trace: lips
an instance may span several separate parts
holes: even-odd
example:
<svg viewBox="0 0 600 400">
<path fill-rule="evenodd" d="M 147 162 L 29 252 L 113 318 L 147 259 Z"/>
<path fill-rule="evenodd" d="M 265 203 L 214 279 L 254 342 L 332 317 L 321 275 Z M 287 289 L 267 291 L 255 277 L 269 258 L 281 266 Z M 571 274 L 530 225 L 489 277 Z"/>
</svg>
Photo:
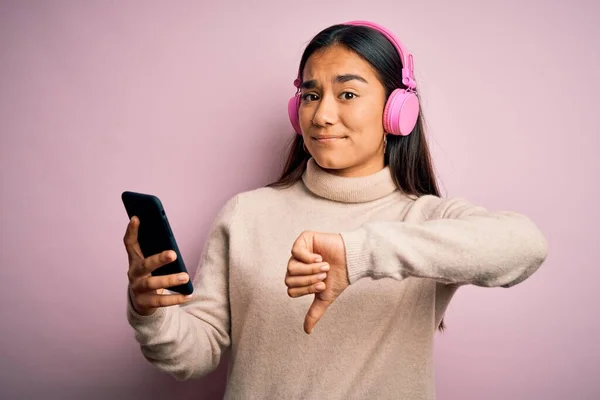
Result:
<svg viewBox="0 0 600 400">
<path fill-rule="evenodd" d="M 347 138 L 346 136 L 336 135 L 324 135 L 320 136 L 313 136 L 312 139 L 313 140 L 319 143 L 327 143 L 339 141 Z"/>
</svg>

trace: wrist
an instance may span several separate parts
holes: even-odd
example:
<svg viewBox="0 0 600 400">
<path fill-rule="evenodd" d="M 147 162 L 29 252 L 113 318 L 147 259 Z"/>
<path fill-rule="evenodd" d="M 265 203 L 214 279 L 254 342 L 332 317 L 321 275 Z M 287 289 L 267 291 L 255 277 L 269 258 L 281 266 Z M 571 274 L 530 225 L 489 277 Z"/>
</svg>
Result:
<svg viewBox="0 0 600 400">
<path fill-rule="evenodd" d="M 346 255 L 346 265 L 349 283 L 352 284 L 360 279 L 371 275 L 372 263 L 370 253 L 365 245 L 366 241 L 366 234 L 363 230 L 359 229 L 353 231 L 340 233 L 344 242 Z"/>
</svg>

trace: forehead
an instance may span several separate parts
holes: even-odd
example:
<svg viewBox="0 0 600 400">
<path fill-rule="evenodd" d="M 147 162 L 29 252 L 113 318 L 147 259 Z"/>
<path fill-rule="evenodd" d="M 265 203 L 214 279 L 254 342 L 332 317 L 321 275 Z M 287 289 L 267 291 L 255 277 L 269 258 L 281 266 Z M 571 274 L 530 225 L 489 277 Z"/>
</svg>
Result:
<svg viewBox="0 0 600 400">
<path fill-rule="evenodd" d="M 354 74 L 361 75 L 370 82 L 377 75 L 371 65 L 356 53 L 342 46 L 336 45 L 324 49 L 318 50 L 309 57 L 303 71 L 303 80 L 320 79 L 328 79 L 332 76 L 346 74 Z"/>
</svg>

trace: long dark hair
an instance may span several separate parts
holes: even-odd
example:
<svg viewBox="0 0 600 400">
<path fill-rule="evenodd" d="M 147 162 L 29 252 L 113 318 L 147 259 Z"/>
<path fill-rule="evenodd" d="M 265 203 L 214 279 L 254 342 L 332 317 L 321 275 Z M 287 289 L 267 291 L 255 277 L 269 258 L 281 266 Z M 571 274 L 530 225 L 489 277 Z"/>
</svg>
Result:
<svg viewBox="0 0 600 400">
<path fill-rule="evenodd" d="M 379 32 L 366 26 L 346 25 L 339 24 L 328 27 L 316 35 L 307 46 L 301 58 L 299 71 L 303 71 L 309 57 L 317 51 L 335 45 L 340 45 L 356 53 L 370 64 L 375 70 L 386 91 L 386 98 L 397 88 L 407 88 L 402 83 L 401 76 L 402 62 L 394 46 Z M 387 135 L 387 145 L 385 155 L 385 165 L 389 166 L 396 186 L 406 194 L 415 196 L 430 195 L 440 196 L 438 185 L 435 177 L 428 145 L 425 136 L 423 114 L 420 110 L 415 129 L 407 136 Z M 289 144 L 287 159 L 279 180 L 268 185 L 268 187 L 280 188 L 289 187 L 301 179 L 310 156 L 304 149 L 304 141 L 301 135 L 296 134 Z M 443 331 L 445 327 L 443 318 L 438 328 Z"/>
</svg>

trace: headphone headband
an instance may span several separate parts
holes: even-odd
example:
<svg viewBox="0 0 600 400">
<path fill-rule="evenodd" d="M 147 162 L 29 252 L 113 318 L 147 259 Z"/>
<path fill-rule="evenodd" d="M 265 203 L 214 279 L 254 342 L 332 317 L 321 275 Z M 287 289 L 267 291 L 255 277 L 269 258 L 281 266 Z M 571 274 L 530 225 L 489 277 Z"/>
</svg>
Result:
<svg viewBox="0 0 600 400">
<path fill-rule="evenodd" d="M 401 72 L 402 83 L 410 90 L 414 91 L 416 88 L 416 84 L 414 72 L 414 64 L 413 55 L 409 52 L 398 38 L 390 31 L 384 27 L 373 22 L 361 20 L 355 20 L 344 23 L 344 25 L 363 26 L 371 28 L 381 33 L 392 43 L 400 57 L 402 64 L 402 74 Z M 302 81 L 301 71 L 298 71 L 298 76 L 294 83 L 294 84 L 298 89 Z"/>
</svg>

